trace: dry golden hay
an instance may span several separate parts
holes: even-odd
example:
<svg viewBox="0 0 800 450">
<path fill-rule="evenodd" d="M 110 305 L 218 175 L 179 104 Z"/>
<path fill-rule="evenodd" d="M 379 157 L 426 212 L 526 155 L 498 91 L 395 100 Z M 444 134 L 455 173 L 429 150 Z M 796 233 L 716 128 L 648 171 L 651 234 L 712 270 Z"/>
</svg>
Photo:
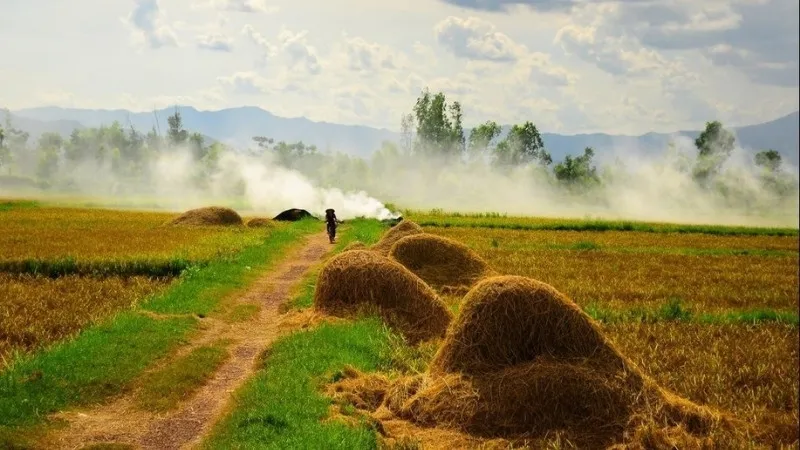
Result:
<svg viewBox="0 0 800 450">
<path fill-rule="evenodd" d="M 367 246 L 363 243 L 359 241 L 354 241 L 346 245 L 342 251 L 343 252 L 354 250 L 360 250 L 367 249 Z"/>
<path fill-rule="evenodd" d="M 368 377 L 360 377 L 366 385 L 359 388 L 356 380 L 339 386 L 337 396 L 349 392 L 369 393 L 370 402 L 359 402 L 382 421 L 401 419 L 421 426 L 454 429 L 485 438 L 544 438 L 560 432 L 582 447 L 596 448 L 630 441 L 646 435 L 635 431 L 648 427 L 667 430 L 671 440 L 702 443 L 710 431 L 726 428 L 727 418 L 711 409 L 699 406 L 662 389 L 615 349 L 589 317 L 573 302 L 547 284 L 518 276 L 499 276 L 480 281 L 466 296 L 458 319 L 449 329 L 444 343 L 434 358 L 426 374 L 394 380 L 386 388 L 381 405 L 376 410 L 372 407 L 379 397 L 384 381 Z"/>
<path fill-rule="evenodd" d="M 254 228 L 269 228 L 275 226 L 274 221 L 268 218 L 258 217 L 251 219 L 247 221 L 247 227 Z"/>
<path fill-rule="evenodd" d="M 173 225 L 206 226 L 230 226 L 228 225 L 240 226 L 244 225 L 243 221 L 240 215 L 232 209 L 225 207 L 212 206 L 193 209 L 185 212 L 170 222 Z"/>
<path fill-rule="evenodd" d="M 417 224 L 410 221 L 404 220 L 387 231 L 382 237 L 380 241 L 371 247 L 371 249 L 385 256 L 388 254 L 392 246 L 399 240 L 407 236 L 423 233 L 423 229 Z"/>
<path fill-rule="evenodd" d="M 347 316 L 359 313 L 364 307 L 375 308 L 387 323 L 402 334 L 412 343 L 443 336 L 452 318 L 451 312 L 426 283 L 400 264 L 367 250 L 353 250 L 333 256 L 323 267 L 319 275 L 314 296 L 314 305 L 317 310 L 336 316 Z"/>
<path fill-rule="evenodd" d="M 459 316 L 449 332 L 446 340 L 431 364 L 431 373 L 461 373 L 473 375 L 494 371 L 518 364 L 530 362 L 540 357 L 550 357 L 565 360 L 582 360 L 590 358 L 596 363 L 618 370 L 625 370 L 625 360 L 611 345 L 589 316 L 582 311 L 579 306 L 549 285 L 532 279 L 516 276 L 499 276 L 486 279 L 477 284 L 464 298 Z"/>
<path fill-rule="evenodd" d="M 456 241 L 444 237 L 423 233 L 402 237 L 390 248 L 389 257 L 397 261 L 436 289 L 446 288 L 447 291 L 470 286 L 479 280 L 495 274 L 481 257 L 467 246 Z"/>
</svg>

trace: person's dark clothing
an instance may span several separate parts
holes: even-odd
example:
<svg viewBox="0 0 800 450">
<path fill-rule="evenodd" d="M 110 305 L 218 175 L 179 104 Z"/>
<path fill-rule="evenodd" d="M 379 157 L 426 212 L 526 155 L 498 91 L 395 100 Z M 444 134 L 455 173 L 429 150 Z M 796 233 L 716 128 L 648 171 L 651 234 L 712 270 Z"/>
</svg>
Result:
<svg viewBox="0 0 800 450">
<path fill-rule="evenodd" d="M 328 209 L 326 212 L 326 217 L 327 229 L 329 236 L 331 242 L 334 242 L 337 224 L 339 222 L 335 214 L 334 210 Z"/>
</svg>

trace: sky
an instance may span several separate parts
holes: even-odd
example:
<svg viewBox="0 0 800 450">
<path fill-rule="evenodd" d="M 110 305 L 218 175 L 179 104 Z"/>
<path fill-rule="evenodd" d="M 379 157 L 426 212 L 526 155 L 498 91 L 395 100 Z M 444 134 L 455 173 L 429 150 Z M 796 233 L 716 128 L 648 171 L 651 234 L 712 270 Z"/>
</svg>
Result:
<svg viewBox="0 0 800 450">
<path fill-rule="evenodd" d="M 255 105 L 280 116 L 399 129 L 402 114 L 410 112 L 422 87 L 446 93 L 448 100 L 461 102 L 467 127 L 491 120 L 506 124 L 533 121 L 541 131 L 568 134 L 590 132 L 629 134 L 696 129 L 712 119 L 733 126 L 762 123 L 798 110 L 798 0 L 643 0 L 603 1 L 573 0 L 406 0 L 399 2 L 368 0 L 0 0 L 0 42 L 4 42 L 0 68 L 0 106 L 14 110 L 37 106 L 145 110 L 179 104 L 209 110 Z"/>
</svg>

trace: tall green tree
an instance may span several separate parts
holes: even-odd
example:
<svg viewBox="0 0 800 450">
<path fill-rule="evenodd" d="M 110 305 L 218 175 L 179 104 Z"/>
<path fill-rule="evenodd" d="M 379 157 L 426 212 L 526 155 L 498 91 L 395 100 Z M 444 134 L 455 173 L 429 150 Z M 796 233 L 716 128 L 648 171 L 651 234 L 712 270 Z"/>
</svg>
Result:
<svg viewBox="0 0 800 450">
<path fill-rule="evenodd" d="M 575 157 L 570 155 L 566 155 L 563 162 L 556 164 L 554 168 L 554 175 L 559 182 L 572 186 L 579 185 L 586 186 L 595 183 L 599 181 L 596 168 L 592 163 L 594 151 L 591 147 L 585 147 L 583 155 Z"/>
<path fill-rule="evenodd" d="M 552 157 L 545 149 L 541 136 L 537 128 L 533 123 L 528 121 L 521 125 L 513 125 L 509 132 L 503 141 L 501 141 L 495 149 L 495 164 L 502 166 L 516 166 L 536 162 L 546 167 L 552 163 Z"/>
<path fill-rule="evenodd" d="M 735 146 L 735 136 L 718 121 L 707 122 L 704 131 L 695 139 L 695 145 L 698 150 L 698 157 L 695 166 L 694 173 L 695 179 L 704 184 L 719 173 L 723 164 L 727 161 Z"/>
<path fill-rule="evenodd" d="M 189 137 L 189 133 L 183 126 L 182 117 L 176 106 L 174 114 L 168 117 L 168 123 L 169 127 L 168 134 L 169 143 L 174 146 L 180 145 L 186 142 Z"/>
<path fill-rule="evenodd" d="M 754 158 L 755 165 L 774 173 L 780 171 L 782 164 L 782 159 L 781 155 L 776 151 L 771 149 L 769 150 L 765 150 L 757 153 Z"/>
<path fill-rule="evenodd" d="M 489 120 L 484 123 L 477 126 L 470 131 L 469 140 L 469 154 L 472 159 L 478 158 L 484 155 L 489 148 L 490 143 L 499 136 L 502 130 L 500 125 L 493 121 Z"/>
<path fill-rule="evenodd" d="M 416 120 L 416 139 L 414 147 L 415 153 L 426 156 L 441 157 L 445 159 L 451 159 L 462 156 L 465 148 L 465 140 L 462 121 L 463 115 L 459 101 L 448 105 L 445 95 L 441 92 L 432 95 L 426 87 L 416 102 L 414 108 L 414 113 Z"/>
</svg>

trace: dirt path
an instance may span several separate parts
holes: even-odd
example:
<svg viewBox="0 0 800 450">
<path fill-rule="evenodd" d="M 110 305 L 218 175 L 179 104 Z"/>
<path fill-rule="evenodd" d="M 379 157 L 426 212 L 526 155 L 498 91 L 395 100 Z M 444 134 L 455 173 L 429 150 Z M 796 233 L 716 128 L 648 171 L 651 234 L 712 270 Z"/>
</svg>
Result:
<svg viewBox="0 0 800 450">
<path fill-rule="evenodd" d="M 234 342 L 229 346 L 230 358 L 218 369 L 210 380 L 176 410 L 163 415 L 158 415 L 142 410 L 135 405 L 135 391 L 102 405 L 86 410 L 74 410 L 58 414 L 55 418 L 66 421 L 67 425 L 44 437 L 41 442 L 42 448 L 77 449 L 96 443 L 111 443 L 128 444 L 135 448 L 164 450 L 195 447 L 224 411 L 233 392 L 255 372 L 258 355 L 279 335 L 280 317 L 279 306 L 286 301 L 307 270 L 322 259 L 331 247 L 324 233 L 310 236 L 305 245 L 251 285 L 246 293 L 236 301 L 240 303 L 260 304 L 260 313 L 250 320 L 230 324 L 214 319 L 205 319 L 201 331 L 169 361 L 192 349 L 220 339 L 229 339 Z"/>
</svg>

